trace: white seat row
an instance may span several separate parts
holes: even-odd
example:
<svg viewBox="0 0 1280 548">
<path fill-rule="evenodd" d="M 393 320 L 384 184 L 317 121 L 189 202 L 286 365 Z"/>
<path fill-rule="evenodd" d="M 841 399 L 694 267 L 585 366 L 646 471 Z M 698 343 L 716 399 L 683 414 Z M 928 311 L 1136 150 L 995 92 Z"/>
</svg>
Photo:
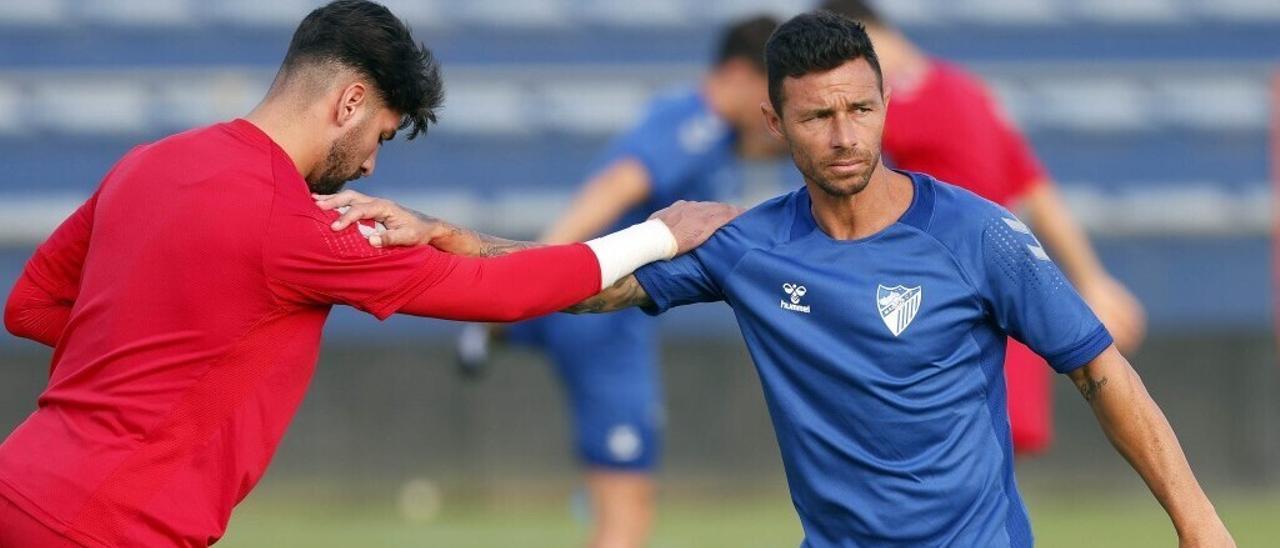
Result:
<svg viewBox="0 0 1280 548">
<path fill-rule="evenodd" d="M 271 74 L 262 70 L 176 71 L 163 70 L 137 73 L 105 72 L 79 74 L 59 72 L 0 73 L 0 133 L 14 134 L 29 130 L 93 134 L 151 132 L 196 126 L 242 114 L 256 104 L 270 82 Z M 1002 73 L 990 81 L 1014 120 L 1028 129 L 1048 128 L 1079 132 L 1114 133 L 1167 128 L 1209 130 L 1265 130 L 1268 122 L 1269 81 L 1253 73 L 1193 75 L 1174 70 L 1167 76 L 1152 77 L 1144 74 L 1087 75 L 1060 72 L 1022 76 Z M 611 75 L 593 72 L 537 75 L 539 71 L 505 74 L 503 69 L 482 70 L 468 69 L 447 75 L 447 96 L 439 131 L 479 135 L 525 135 L 544 131 L 602 135 L 622 130 L 638 116 L 651 96 L 697 72 L 668 69 L 666 78 L 616 70 Z"/>
</svg>

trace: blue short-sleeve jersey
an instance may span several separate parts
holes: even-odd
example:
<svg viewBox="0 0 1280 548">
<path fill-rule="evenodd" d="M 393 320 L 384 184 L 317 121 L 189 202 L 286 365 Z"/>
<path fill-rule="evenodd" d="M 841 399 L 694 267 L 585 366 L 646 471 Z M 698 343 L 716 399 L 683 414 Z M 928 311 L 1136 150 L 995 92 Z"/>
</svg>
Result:
<svg viewBox="0 0 1280 548">
<path fill-rule="evenodd" d="M 624 214 L 616 226 L 623 227 L 645 220 L 649 215 L 677 200 L 726 200 L 736 194 L 736 183 L 740 177 L 740 168 L 735 151 L 736 135 L 731 126 L 712 111 L 701 94 L 693 90 L 680 90 L 658 96 L 648 106 L 641 120 L 631 130 L 614 139 L 603 157 L 604 167 L 624 158 L 632 158 L 642 163 L 649 175 L 650 193 L 646 200 Z"/>
<path fill-rule="evenodd" d="M 899 221 L 877 234 L 855 241 L 834 240 L 816 226 L 805 188 L 761 204 L 729 224 L 693 253 L 643 268 L 635 274 L 654 302 L 652 314 L 686 303 L 722 300 L 731 305 L 761 378 L 792 494 L 809 546 L 1031 546 L 1029 520 L 1015 485 L 1002 367 L 1007 334 L 1042 354 L 1056 371 L 1067 373 L 1092 360 L 1110 345 L 1112 339 L 1023 223 L 1004 209 L 969 192 L 921 174 L 909 173 L 914 186 L 914 200 Z"/>
</svg>

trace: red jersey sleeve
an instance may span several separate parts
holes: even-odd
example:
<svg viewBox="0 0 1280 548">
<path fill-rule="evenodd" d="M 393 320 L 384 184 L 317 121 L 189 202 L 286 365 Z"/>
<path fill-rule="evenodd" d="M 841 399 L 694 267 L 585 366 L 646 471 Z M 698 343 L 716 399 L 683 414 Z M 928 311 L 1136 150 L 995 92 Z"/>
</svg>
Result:
<svg viewBox="0 0 1280 548">
<path fill-rule="evenodd" d="M 22 274 L 10 294 L 5 307 L 5 324 L 7 329 L 15 335 L 53 346 L 60 337 L 68 322 L 71 309 L 79 293 L 81 275 L 89 245 L 98 193 L 91 197 L 66 219 L 36 251 L 26 265 Z"/>
<path fill-rule="evenodd" d="M 513 321 L 552 312 L 582 300 L 600 291 L 600 268 L 593 252 L 583 244 L 546 247 L 494 258 L 470 258 L 448 254 L 427 246 L 391 248 L 374 248 L 354 225 L 336 233 L 328 225 L 338 215 L 317 211 L 286 216 L 270 234 L 267 273 L 275 293 L 283 299 L 308 304 L 346 304 L 384 319 L 396 312 L 449 319 L 485 321 Z"/>
</svg>

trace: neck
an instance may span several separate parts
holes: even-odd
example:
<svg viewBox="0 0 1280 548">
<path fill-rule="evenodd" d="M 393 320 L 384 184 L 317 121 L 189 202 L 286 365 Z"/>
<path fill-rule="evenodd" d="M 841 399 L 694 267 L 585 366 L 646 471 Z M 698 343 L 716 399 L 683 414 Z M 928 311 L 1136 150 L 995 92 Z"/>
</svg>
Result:
<svg viewBox="0 0 1280 548">
<path fill-rule="evenodd" d="M 806 181 L 812 204 L 812 213 L 820 229 L 835 240 L 854 240 L 869 237 L 892 225 L 906 212 L 914 196 L 914 189 L 909 177 L 888 169 L 883 163 L 878 163 L 865 188 L 857 194 L 845 196 L 834 196 L 827 193 L 814 183 Z"/>
<path fill-rule="evenodd" d="M 316 143 L 316 132 L 309 130 L 305 121 L 309 114 L 297 108 L 293 108 L 268 98 L 243 118 L 262 131 L 288 155 L 298 172 L 305 178 L 318 166 L 322 159 L 317 151 L 321 149 Z"/>
</svg>

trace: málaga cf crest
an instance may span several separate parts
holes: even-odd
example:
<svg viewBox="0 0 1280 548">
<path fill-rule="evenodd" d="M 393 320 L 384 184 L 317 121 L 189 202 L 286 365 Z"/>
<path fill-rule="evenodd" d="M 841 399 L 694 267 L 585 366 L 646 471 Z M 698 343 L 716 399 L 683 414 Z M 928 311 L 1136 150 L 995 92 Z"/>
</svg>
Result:
<svg viewBox="0 0 1280 548">
<path fill-rule="evenodd" d="M 878 284 L 877 295 L 877 305 L 880 316 L 892 334 L 896 337 L 907 328 L 916 316 L 920 308 L 922 297 L 922 287 L 918 286 L 909 288 L 901 285 L 890 287 Z"/>
</svg>

